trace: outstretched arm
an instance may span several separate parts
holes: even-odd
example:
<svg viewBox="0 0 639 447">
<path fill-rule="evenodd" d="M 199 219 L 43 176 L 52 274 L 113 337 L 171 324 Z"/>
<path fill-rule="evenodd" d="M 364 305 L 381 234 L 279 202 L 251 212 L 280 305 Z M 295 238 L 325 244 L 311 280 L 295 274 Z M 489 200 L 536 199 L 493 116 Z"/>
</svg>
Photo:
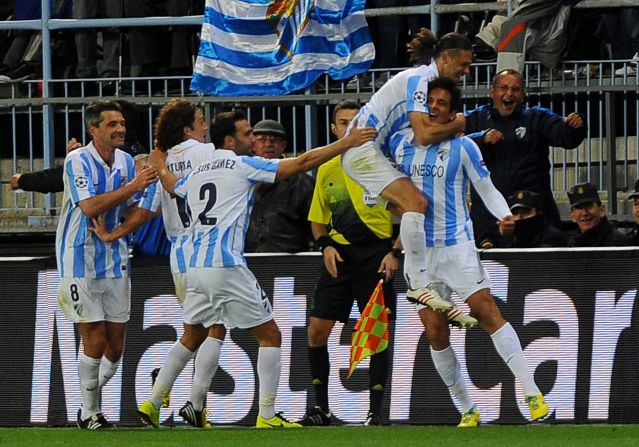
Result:
<svg viewBox="0 0 639 447">
<path fill-rule="evenodd" d="M 356 147 L 374 139 L 376 135 L 376 130 L 370 127 L 364 128 L 360 128 L 353 126 L 351 133 L 336 141 L 328 145 L 308 151 L 302 155 L 297 157 L 284 159 L 279 163 L 275 181 L 280 181 L 298 173 L 310 170 L 322 164 L 352 147 Z"/>
</svg>

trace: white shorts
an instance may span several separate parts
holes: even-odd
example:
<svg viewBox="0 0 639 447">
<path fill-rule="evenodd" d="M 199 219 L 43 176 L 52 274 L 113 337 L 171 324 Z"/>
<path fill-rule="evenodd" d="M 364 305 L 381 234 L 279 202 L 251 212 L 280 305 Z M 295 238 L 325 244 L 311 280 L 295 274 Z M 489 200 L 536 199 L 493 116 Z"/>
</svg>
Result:
<svg viewBox="0 0 639 447">
<path fill-rule="evenodd" d="M 361 146 L 349 149 L 342 156 L 342 166 L 346 173 L 361 186 L 369 195 L 379 198 L 382 192 L 389 184 L 398 179 L 406 177 L 403 173 L 397 170 L 389 159 L 384 156 L 378 145 L 375 141 L 370 141 Z"/>
<path fill-rule="evenodd" d="M 86 323 L 104 321 L 119 323 L 126 323 L 130 318 L 131 288 L 129 277 L 117 278 L 76 278 L 62 277 L 59 284 L 58 301 L 60 307 L 65 316 L 74 323 Z"/>
<path fill-rule="evenodd" d="M 223 323 L 228 329 L 237 328 L 247 329 L 258 326 L 273 319 L 273 313 L 271 304 L 267 296 L 250 270 L 245 266 L 240 265 L 235 267 L 203 268 L 191 268 L 187 270 L 187 287 L 184 308 L 184 321 L 188 324 L 201 324 L 207 327 L 217 323 Z"/>
<path fill-rule="evenodd" d="M 186 294 L 186 273 L 181 273 L 172 273 L 175 290 L 175 294 L 179 305 L 184 307 L 184 303 Z"/>
<path fill-rule="evenodd" d="M 459 297 L 465 301 L 474 293 L 482 289 L 491 287 L 491 281 L 481 262 L 474 242 L 468 241 L 457 245 L 446 247 L 427 247 L 426 252 L 426 267 L 425 278 L 428 284 L 441 282 L 458 293 Z"/>
</svg>

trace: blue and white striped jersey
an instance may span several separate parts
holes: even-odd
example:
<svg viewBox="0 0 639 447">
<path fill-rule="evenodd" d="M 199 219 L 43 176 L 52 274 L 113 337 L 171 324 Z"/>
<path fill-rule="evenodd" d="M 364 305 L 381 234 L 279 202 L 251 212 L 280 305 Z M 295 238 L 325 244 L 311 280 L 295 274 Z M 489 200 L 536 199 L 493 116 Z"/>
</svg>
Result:
<svg viewBox="0 0 639 447">
<path fill-rule="evenodd" d="M 172 273 L 185 273 L 187 265 L 187 255 L 185 244 L 191 234 L 187 231 L 191 221 L 190 215 L 187 208 L 185 198 L 171 195 L 164 190 L 160 182 L 156 182 L 148 187 L 145 192 L 145 196 L 139 206 L 154 212 L 161 208 L 163 220 L 167 237 L 171 243 L 170 264 Z M 170 149 L 167 153 L 166 166 L 179 180 L 185 177 L 195 168 L 207 161 L 212 159 L 215 147 L 212 143 L 202 143 L 196 140 L 190 139 Z"/>
<path fill-rule="evenodd" d="M 243 253 L 246 231 L 254 200 L 256 183 L 274 183 L 280 159 L 270 160 L 261 157 L 239 156 L 230 150 L 218 149 L 214 152 L 212 159 L 196 168 L 185 178 L 177 182 L 175 188 L 176 195 L 186 198 L 193 220 L 189 230 L 191 234 L 192 252 L 189 267 L 228 267 L 246 264 Z"/>
<path fill-rule="evenodd" d="M 116 148 L 112 167 L 108 166 L 101 157 L 92 143 L 69 153 L 65 159 L 63 176 L 64 188 L 63 202 L 56 237 L 56 254 L 58 267 L 61 277 L 85 278 L 116 278 L 128 276 L 129 266 L 128 245 L 125 237 L 109 243 L 103 242 L 88 229 L 91 224 L 90 220 L 77 205 L 80 201 L 116 190 L 134 178 L 135 170 L 133 158 L 125 152 Z M 105 226 L 110 232 L 119 225 L 122 219 L 124 210 L 138 200 L 139 194 L 105 213 Z"/>
<path fill-rule="evenodd" d="M 472 222 L 469 215 L 466 196 L 469 179 L 473 184 L 490 175 L 486 167 L 479 148 L 472 140 L 466 137 L 459 137 L 426 147 L 414 144 L 412 130 L 408 129 L 400 133 L 403 137 L 392 153 L 399 169 L 412 179 L 413 183 L 422 191 L 428 201 L 428 205 L 425 217 L 426 247 L 455 245 L 463 241 L 474 241 Z"/>
<path fill-rule="evenodd" d="M 428 113 L 427 99 L 429 82 L 439 77 L 436 64 L 434 62 L 429 65 L 423 65 L 405 70 L 397 74 L 382 86 L 380 90 L 375 93 L 370 100 L 357 114 L 358 127 L 376 127 L 378 134 L 376 142 L 384 154 L 388 155 L 390 148 L 390 137 L 396 132 L 409 126 L 410 122 L 408 114 L 414 111 Z"/>
</svg>

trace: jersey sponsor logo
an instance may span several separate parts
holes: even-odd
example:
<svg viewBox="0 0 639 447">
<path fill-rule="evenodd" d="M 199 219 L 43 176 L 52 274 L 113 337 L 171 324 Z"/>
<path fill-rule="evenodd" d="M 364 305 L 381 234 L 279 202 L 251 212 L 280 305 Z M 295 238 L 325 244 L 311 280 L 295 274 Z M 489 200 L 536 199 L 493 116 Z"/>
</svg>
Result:
<svg viewBox="0 0 639 447">
<path fill-rule="evenodd" d="M 87 177 L 83 176 L 78 176 L 80 177 L 76 177 L 74 181 L 76 187 L 80 189 L 86 189 L 88 185 L 88 181 Z"/>
<path fill-rule="evenodd" d="M 444 174 L 444 167 L 442 166 L 422 164 L 411 164 L 411 170 L 410 177 L 436 177 L 441 178 Z"/>
<path fill-rule="evenodd" d="M 421 91 L 416 91 L 413 95 L 413 100 L 417 103 L 421 104 L 425 104 L 427 100 L 427 96 L 425 92 Z"/>
<path fill-rule="evenodd" d="M 516 137 L 519 139 L 523 139 L 526 134 L 527 128 L 525 127 L 517 127 L 515 131 Z"/>
</svg>

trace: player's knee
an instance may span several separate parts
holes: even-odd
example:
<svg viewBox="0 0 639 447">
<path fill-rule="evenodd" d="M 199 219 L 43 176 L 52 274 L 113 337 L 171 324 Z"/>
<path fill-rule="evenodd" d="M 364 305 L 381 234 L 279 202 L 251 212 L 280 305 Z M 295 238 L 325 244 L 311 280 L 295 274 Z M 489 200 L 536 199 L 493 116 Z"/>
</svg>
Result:
<svg viewBox="0 0 639 447">
<path fill-rule="evenodd" d="M 311 347 L 319 347 L 327 345 L 328 340 L 331 331 L 325 328 L 310 324 L 307 331 L 308 339 L 308 345 Z"/>
</svg>

